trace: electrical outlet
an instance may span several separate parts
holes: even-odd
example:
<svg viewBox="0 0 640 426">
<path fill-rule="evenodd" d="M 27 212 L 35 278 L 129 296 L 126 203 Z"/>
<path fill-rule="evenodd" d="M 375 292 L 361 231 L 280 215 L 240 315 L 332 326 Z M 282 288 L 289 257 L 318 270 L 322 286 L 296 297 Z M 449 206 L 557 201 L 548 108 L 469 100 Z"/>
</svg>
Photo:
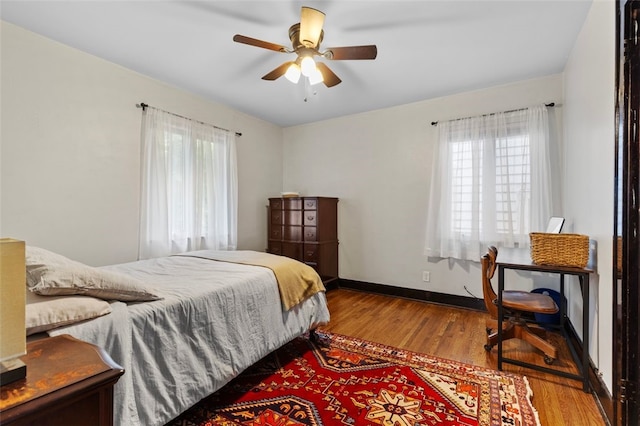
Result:
<svg viewBox="0 0 640 426">
<path fill-rule="evenodd" d="M 428 271 L 423 271 L 422 274 L 422 280 L 425 282 L 430 282 L 430 272 Z"/>
</svg>

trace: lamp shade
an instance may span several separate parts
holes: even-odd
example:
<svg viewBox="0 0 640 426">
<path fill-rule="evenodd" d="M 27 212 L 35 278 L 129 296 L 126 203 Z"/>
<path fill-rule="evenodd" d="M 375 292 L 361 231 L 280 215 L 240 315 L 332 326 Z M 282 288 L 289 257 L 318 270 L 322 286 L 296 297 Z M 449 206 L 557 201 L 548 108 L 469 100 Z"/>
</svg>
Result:
<svg viewBox="0 0 640 426">
<path fill-rule="evenodd" d="M 322 73 L 316 68 L 312 74 L 308 77 L 310 85 L 315 85 L 323 82 L 324 79 Z"/>
<path fill-rule="evenodd" d="M 308 7 L 301 7 L 300 31 L 299 38 L 301 43 L 308 47 L 316 47 L 317 44 L 321 35 L 325 17 L 324 13 L 318 10 Z"/>
<path fill-rule="evenodd" d="M 312 57 L 308 56 L 304 56 L 301 61 L 300 65 L 301 71 L 303 76 L 309 77 L 314 74 L 315 71 L 317 70 L 315 62 Z"/>
<path fill-rule="evenodd" d="M 9 238 L 0 238 L 0 363 L 1 373 L 0 380 L 3 384 L 23 377 L 27 370 L 18 358 L 26 353 L 26 339 L 25 316 L 26 290 L 25 247 L 25 242 Z"/>
<path fill-rule="evenodd" d="M 292 63 L 287 70 L 285 74 L 285 78 L 286 78 L 291 82 L 295 84 L 298 83 L 301 73 L 300 67 L 295 63 Z"/>
</svg>

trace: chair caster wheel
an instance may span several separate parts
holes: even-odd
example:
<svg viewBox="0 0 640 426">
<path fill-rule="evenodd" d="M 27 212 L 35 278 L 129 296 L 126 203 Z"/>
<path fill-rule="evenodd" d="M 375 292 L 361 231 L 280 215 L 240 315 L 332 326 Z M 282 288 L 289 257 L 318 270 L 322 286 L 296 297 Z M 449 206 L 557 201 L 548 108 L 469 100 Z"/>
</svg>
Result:
<svg viewBox="0 0 640 426">
<path fill-rule="evenodd" d="M 544 355 L 544 362 L 548 365 L 552 365 L 555 360 L 555 358 L 553 358 L 547 355 Z"/>
<path fill-rule="evenodd" d="M 488 344 L 486 344 L 485 343 L 484 348 L 487 352 L 490 352 L 492 350 L 493 346 Z"/>
</svg>

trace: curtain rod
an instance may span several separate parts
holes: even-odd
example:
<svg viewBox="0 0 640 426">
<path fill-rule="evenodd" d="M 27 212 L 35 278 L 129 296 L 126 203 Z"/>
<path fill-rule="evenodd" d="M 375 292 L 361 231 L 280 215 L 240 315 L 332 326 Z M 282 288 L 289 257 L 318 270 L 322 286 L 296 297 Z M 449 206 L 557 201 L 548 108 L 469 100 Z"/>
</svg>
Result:
<svg viewBox="0 0 640 426">
<path fill-rule="evenodd" d="M 518 108 L 520 109 L 509 110 L 503 112 L 506 113 L 520 111 L 527 109 L 528 108 Z M 546 107 L 554 107 L 556 103 L 552 102 L 548 104 L 545 104 Z M 494 115 L 497 113 L 490 113 L 488 114 L 484 114 L 480 116 L 482 117 Z M 451 121 L 456 121 L 461 120 L 467 118 L 473 118 L 471 117 L 464 117 L 466 118 L 461 118 L 450 120 Z M 430 123 L 433 126 L 437 126 L 438 122 L 439 121 L 434 121 Z"/>
<path fill-rule="evenodd" d="M 230 130 L 204 122 L 192 119 L 184 116 L 154 107 L 152 108 L 154 108 L 164 112 L 172 115 L 178 117 L 213 127 L 220 130 L 229 131 L 230 133 Z M 142 108 L 144 112 L 148 106 L 149 108 L 149 105 L 145 103 L 140 103 L 135 105 L 138 108 Z M 238 132 L 234 132 L 236 136 L 241 137 L 242 133 Z"/>
</svg>

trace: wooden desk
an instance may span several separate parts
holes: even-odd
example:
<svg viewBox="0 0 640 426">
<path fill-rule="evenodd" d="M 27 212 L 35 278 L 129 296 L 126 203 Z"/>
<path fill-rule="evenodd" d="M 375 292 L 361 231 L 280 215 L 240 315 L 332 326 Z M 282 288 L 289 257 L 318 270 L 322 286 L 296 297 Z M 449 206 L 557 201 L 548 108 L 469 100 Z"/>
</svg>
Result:
<svg viewBox="0 0 640 426">
<path fill-rule="evenodd" d="M 63 335 L 30 342 L 27 346 L 27 354 L 21 358 L 27 366 L 27 378 L 0 387 L 0 425 L 94 425 L 107 426 L 113 424 L 113 386 L 124 372 L 122 368 L 113 362 L 100 348 L 67 335 Z"/>
<path fill-rule="evenodd" d="M 588 393 L 590 389 L 589 376 L 589 316 L 590 308 L 589 291 L 590 287 L 589 280 L 590 274 L 594 273 L 594 252 L 590 252 L 590 259 L 588 264 L 585 268 L 534 264 L 531 259 L 529 250 L 521 249 L 503 249 L 499 251 L 496 263 L 498 271 L 498 370 L 502 370 L 502 363 L 508 363 L 582 381 L 584 391 Z M 504 290 L 504 273 L 507 269 L 524 271 L 554 273 L 560 275 L 560 292 L 561 296 L 560 311 L 560 329 L 568 344 L 573 358 L 580 373 L 577 375 L 554 369 L 527 363 L 517 360 L 505 358 L 502 352 L 502 325 L 503 317 L 502 294 Z M 565 294 L 565 274 L 579 277 L 583 302 L 582 353 L 581 358 L 578 353 L 568 336 L 565 327 L 567 317 L 564 304 Z"/>
</svg>

